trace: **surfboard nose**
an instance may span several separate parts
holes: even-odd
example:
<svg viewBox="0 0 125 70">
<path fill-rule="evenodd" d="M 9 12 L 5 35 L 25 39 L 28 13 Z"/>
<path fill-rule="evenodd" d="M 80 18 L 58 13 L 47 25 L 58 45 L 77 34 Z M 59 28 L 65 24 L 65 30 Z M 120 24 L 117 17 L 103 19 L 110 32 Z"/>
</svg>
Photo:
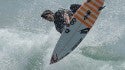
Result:
<svg viewBox="0 0 125 70">
<path fill-rule="evenodd" d="M 56 55 L 52 55 L 50 62 L 50 64 L 56 63 L 58 60 L 57 53 Z"/>
</svg>

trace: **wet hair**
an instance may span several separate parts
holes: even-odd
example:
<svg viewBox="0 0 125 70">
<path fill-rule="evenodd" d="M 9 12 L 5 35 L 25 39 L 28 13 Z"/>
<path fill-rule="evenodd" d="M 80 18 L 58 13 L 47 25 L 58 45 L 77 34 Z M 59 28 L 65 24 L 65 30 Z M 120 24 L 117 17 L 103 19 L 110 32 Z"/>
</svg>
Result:
<svg viewBox="0 0 125 70">
<path fill-rule="evenodd" d="M 48 14 L 55 14 L 50 10 L 45 10 L 41 15 L 42 18 L 46 19 Z"/>
</svg>

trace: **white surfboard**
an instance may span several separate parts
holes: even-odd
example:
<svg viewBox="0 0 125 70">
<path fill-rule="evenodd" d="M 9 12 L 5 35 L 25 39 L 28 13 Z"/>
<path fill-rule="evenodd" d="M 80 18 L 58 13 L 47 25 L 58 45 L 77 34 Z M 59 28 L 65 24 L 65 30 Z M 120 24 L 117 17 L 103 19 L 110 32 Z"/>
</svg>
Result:
<svg viewBox="0 0 125 70">
<path fill-rule="evenodd" d="M 97 18 L 99 15 L 101 11 L 104 7 L 103 8 L 104 0 L 87 0 L 86 2 L 82 4 L 82 5 L 76 12 L 73 16 L 72 20 L 70 22 L 70 26 L 65 29 L 62 34 L 60 38 L 57 43 L 52 55 L 50 62 L 50 64 L 58 62 L 60 60 L 66 56 L 78 46 L 80 42 L 84 39 L 87 34 L 89 30 L 93 25 L 97 19 Z"/>
</svg>

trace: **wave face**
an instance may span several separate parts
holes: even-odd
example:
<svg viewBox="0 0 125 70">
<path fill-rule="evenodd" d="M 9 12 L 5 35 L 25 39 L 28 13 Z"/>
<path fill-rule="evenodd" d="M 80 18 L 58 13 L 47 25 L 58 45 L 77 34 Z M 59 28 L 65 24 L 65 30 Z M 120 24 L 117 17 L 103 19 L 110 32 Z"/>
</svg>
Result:
<svg viewBox="0 0 125 70">
<path fill-rule="evenodd" d="M 125 9 L 124 0 L 106 0 L 105 6 L 106 5 L 105 9 L 103 9 L 101 14 L 95 24 L 86 37 L 78 47 L 70 54 L 62 60 L 59 62 L 52 65 L 49 65 L 50 58 L 54 48 L 60 36 L 60 35 L 55 29 L 54 25 L 51 23 L 40 18 L 41 13 L 45 10 L 48 9 L 55 11 L 59 9 L 60 8 L 64 8 L 69 9 L 70 4 L 77 3 L 81 4 L 84 0 L 74 0 L 70 1 L 66 0 L 52 0 L 54 1 L 46 0 L 12 0 L 1 0 L 0 3 L 0 55 L 0 70 L 125 70 L 125 46 L 124 48 L 125 42 L 125 23 L 124 25 L 125 19 L 125 12 L 124 14 Z"/>
</svg>

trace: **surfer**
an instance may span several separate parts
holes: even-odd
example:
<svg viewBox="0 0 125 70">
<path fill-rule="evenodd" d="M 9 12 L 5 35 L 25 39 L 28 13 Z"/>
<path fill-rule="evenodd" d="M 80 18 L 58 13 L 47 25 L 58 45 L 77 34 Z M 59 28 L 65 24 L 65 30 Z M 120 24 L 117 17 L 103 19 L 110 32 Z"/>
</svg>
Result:
<svg viewBox="0 0 125 70">
<path fill-rule="evenodd" d="M 51 22 L 54 22 L 56 30 L 61 33 L 62 33 L 66 25 L 68 28 L 69 24 L 69 23 L 73 15 L 76 11 L 81 5 L 77 4 L 73 4 L 70 6 L 70 10 L 65 9 L 61 9 L 54 13 L 50 10 L 45 10 L 41 15 L 42 18 Z"/>
</svg>

